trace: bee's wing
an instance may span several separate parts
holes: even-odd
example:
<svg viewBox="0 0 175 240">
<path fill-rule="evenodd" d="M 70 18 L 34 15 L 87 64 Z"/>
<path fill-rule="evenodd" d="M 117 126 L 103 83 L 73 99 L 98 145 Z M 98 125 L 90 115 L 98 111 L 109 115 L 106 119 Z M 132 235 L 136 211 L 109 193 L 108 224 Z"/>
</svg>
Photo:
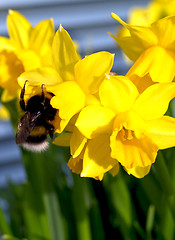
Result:
<svg viewBox="0 0 175 240">
<path fill-rule="evenodd" d="M 34 128 L 41 115 L 41 112 L 39 112 L 31 114 L 30 112 L 26 112 L 22 118 L 20 120 L 18 124 L 18 129 L 16 135 L 16 143 L 19 145 L 24 143 Z"/>
</svg>

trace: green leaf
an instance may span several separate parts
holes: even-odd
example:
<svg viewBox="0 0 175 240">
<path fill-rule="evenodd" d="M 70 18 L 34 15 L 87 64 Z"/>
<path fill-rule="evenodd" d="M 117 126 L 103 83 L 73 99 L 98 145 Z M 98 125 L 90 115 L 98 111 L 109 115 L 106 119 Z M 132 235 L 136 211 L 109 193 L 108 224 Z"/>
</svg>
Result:
<svg viewBox="0 0 175 240">
<path fill-rule="evenodd" d="M 46 239 L 51 240 L 51 237 L 50 232 L 48 226 L 48 221 L 47 216 L 45 212 L 44 206 L 40 195 L 35 192 L 32 187 L 30 183 L 29 183 L 24 186 L 23 197 L 23 211 L 26 229 L 28 238 L 32 240 Z"/>
<path fill-rule="evenodd" d="M 58 151 L 56 151 L 56 146 L 52 145 L 47 151 L 43 153 L 33 153 L 23 150 L 23 156 L 28 179 L 30 183 L 33 190 L 33 199 L 36 194 L 36 201 L 42 206 L 41 213 L 43 220 L 42 227 L 47 224 L 46 228 L 45 237 L 54 240 L 64 240 L 65 238 L 63 218 L 61 211 L 60 212 L 59 200 L 56 193 L 55 187 L 57 179 L 56 176 L 56 169 L 57 169 L 55 160 L 58 156 Z M 37 212 L 36 208 L 33 213 Z M 39 231 L 43 231 L 41 227 Z"/>
<path fill-rule="evenodd" d="M 0 206 L 0 232 L 3 234 L 10 234 L 11 236 L 12 232 L 8 223 L 4 215 L 2 208 Z"/>
<path fill-rule="evenodd" d="M 85 184 L 84 179 L 74 174 L 74 181 L 73 194 L 73 198 L 74 210 L 76 222 L 78 239 L 81 240 L 91 240 L 90 219 L 89 221 L 88 209 L 86 204 L 85 193 Z"/>
<path fill-rule="evenodd" d="M 160 229 L 159 230 L 163 237 L 163 239 L 170 240 L 174 239 L 175 238 L 174 225 L 174 220 L 170 209 L 168 203 L 167 205 L 167 201 L 166 197 L 164 197 L 164 201 L 162 203 L 162 213 L 159 226 Z"/>
<path fill-rule="evenodd" d="M 58 204 L 58 199 L 54 191 L 43 195 L 43 199 L 46 211 L 48 222 L 48 223 L 50 230 L 52 238 L 50 239 L 55 240 L 61 239 L 59 240 L 61 240 L 65 238 L 64 233 L 64 229 L 62 215 L 60 209 L 59 202 Z"/>
<path fill-rule="evenodd" d="M 146 222 L 146 228 L 148 239 L 151 239 L 151 233 L 153 229 L 155 216 L 155 207 L 154 205 L 150 205 L 148 209 L 147 217 Z"/>
<path fill-rule="evenodd" d="M 165 161 L 162 152 L 160 151 L 157 158 L 156 162 L 153 166 L 152 168 L 155 175 L 161 186 L 164 193 L 168 195 L 173 195 L 175 193 L 174 188 L 172 182 L 171 176 L 167 167 L 165 163 Z"/>
<path fill-rule="evenodd" d="M 123 239 L 134 239 L 135 235 L 135 234 L 133 230 L 133 207 L 130 193 L 128 188 L 124 180 L 124 174 L 123 176 L 120 172 L 116 177 L 113 177 L 109 175 L 106 175 L 103 182 L 104 184 L 105 190 L 107 191 L 108 199 L 109 203 L 111 206 L 116 215 L 117 220 L 120 228 L 120 230 L 123 236 Z"/>
</svg>

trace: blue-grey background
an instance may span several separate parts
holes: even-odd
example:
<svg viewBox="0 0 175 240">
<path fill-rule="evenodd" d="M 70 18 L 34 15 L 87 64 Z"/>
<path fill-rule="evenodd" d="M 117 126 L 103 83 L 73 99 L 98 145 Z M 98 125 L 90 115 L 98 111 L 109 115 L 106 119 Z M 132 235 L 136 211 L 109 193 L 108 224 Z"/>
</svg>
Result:
<svg viewBox="0 0 175 240">
<path fill-rule="evenodd" d="M 7 0 L 0 0 L 0 36 L 8 36 L 6 21 L 6 17 L 8 13 L 8 9 L 18 10 L 21 13 L 31 22 L 33 26 L 42 20 L 46 19 L 53 18 L 56 31 L 60 24 L 69 32 L 73 40 L 77 40 L 79 44 L 82 57 L 87 54 L 98 51 L 105 50 L 115 54 L 115 61 L 113 70 L 116 71 L 120 74 L 126 73 L 128 67 L 122 58 L 121 51 L 117 47 L 114 40 L 111 38 L 107 32 L 115 33 L 116 29 L 118 25 L 116 21 L 110 17 L 111 12 L 114 12 L 120 16 L 123 20 L 127 20 L 129 9 L 135 6 L 146 6 L 150 1 L 146 0 L 80 0 Z M 9 180 L 18 183 L 25 181 L 25 173 L 23 167 L 19 148 L 15 144 L 14 132 L 9 122 L 0 121 L 0 187 L 1 189 L 5 188 Z M 4 208 L 6 208 L 6 204 L 2 202 Z"/>
</svg>

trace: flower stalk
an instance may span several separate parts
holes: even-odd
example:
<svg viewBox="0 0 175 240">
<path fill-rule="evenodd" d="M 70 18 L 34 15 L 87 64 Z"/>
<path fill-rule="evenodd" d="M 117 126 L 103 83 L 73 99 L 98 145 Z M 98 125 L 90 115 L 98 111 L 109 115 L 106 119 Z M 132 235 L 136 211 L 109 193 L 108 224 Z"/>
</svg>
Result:
<svg viewBox="0 0 175 240">
<path fill-rule="evenodd" d="M 8 223 L 5 216 L 3 211 L 0 205 L 0 231 L 2 235 L 11 235 L 12 237 L 12 232 Z"/>
<path fill-rule="evenodd" d="M 80 240 L 82 239 L 89 240 L 93 239 L 91 238 L 90 221 L 88 211 L 86 203 L 85 188 L 85 181 L 84 181 L 78 176 L 74 175 L 74 181 L 73 196 L 73 200 L 75 215 L 76 220 L 77 230 L 78 239 Z"/>
</svg>

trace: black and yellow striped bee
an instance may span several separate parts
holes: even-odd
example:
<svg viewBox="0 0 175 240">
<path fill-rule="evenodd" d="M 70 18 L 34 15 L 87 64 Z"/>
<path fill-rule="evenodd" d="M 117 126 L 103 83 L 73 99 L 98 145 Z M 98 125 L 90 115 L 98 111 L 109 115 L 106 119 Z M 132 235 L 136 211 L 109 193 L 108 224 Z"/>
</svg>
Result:
<svg viewBox="0 0 175 240">
<path fill-rule="evenodd" d="M 43 84 L 41 87 L 42 90 L 40 95 L 35 95 L 33 96 L 25 103 L 24 99 L 26 80 L 23 89 L 21 90 L 20 99 L 19 103 L 21 108 L 25 113 L 21 118 L 19 121 L 16 136 L 16 143 L 31 151 L 35 151 L 38 152 L 43 151 L 47 149 L 49 144 L 47 135 L 49 135 L 53 139 L 55 129 L 52 123 L 55 117 L 57 110 L 52 107 L 50 103 L 50 99 L 53 97 L 53 93 L 47 93 L 47 97 L 46 98 L 43 88 Z"/>
</svg>

